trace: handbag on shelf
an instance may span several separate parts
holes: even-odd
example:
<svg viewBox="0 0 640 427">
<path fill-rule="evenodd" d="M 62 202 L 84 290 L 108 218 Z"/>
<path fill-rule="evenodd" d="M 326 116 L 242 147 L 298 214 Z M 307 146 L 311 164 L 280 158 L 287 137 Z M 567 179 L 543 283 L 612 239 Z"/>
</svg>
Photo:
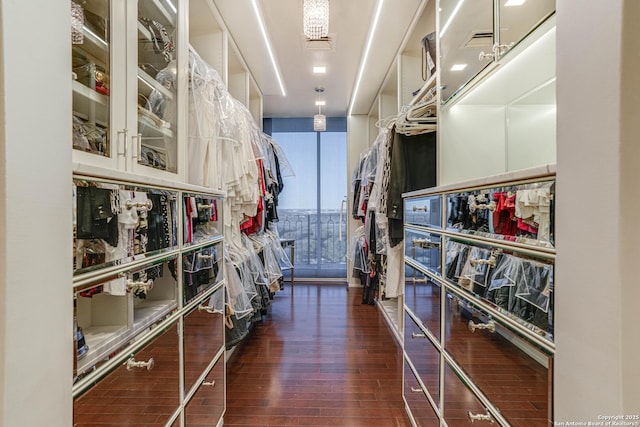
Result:
<svg viewBox="0 0 640 427">
<path fill-rule="evenodd" d="M 73 70 L 76 80 L 99 93 L 108 96 L 110 95 L 109 86 L 110 80 L 108 75 L 104 69 L 94 63 L 90 62 L 74 67 Z"/>
<path fill-rule="evenodd" d="M 167 63 L 173 59 L 172 54 L 175 50 L 175 46 L 173 41 L 163 24 L 157 21 L 145 18 L 140 18 L 141 24 L 150 32 L 150 40 L 153 50 L 157 54 L 162 54 Z"/>
</svg>

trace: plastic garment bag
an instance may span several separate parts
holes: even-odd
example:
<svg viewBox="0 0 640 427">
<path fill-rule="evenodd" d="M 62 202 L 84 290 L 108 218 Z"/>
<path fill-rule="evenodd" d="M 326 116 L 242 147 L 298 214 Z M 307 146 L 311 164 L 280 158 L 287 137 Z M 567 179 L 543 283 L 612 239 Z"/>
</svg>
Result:
<svg viewBox="0 0 640 427">
<path fill-rule="evenodd" d="M 273 253 L 280 266 L 281 270 L 293 268 L 293 264 L 291 262 L 287 253 L 280 242 L 280 238 L 276 227 L 273 227 L 265 231 L 265 236 L 267 236 L 271 242 Z"/>
<path fill-rule="evenodd" d="M 354 270 L 359 270 L 366 274 L 371 272 L 367 257 L 365 234 L 364 226 L 359 226 L 354 232 L 351 243 L 349 254 L 352 261 Z"/>
<path fill-rule="evenodd" d="M 551 265 L 527 260 L 523 262 L 522 274 L 516 288 L 516 297 L 538 308 L 546 313 L 549 311 L 551 290 L 551 280 L 553 267 Z"/>
<path fill-rule="evenodd" d="M 240 274 L 235 265 L 229 258 L 225 257 L 224 267 L 226 280 L 225 284 L 230 306 L 232 312 L 238 319 L 249 316 L 253 313 L 253 308 L 250 300 L 244 288 Z"/>
<path fill-rule="evenodd" d="M 279 287 L 278 281 L 283 275 L 283 274 L 278 261 L 275 256 L 271 244 L 265 244 L 263 247 L 263 256 L 265 268 L 270 281 L 270 288 L 272 292 L 278 291 Z"/>
<path fill-rule="evenodd" d="M 254 282 L 256 287 L 261 286 L 269 286 L 269 280 L 268 275 L 263 264 L 255 250 L 252 240 L 247 236 L 243 234 L 243 244 L 247 251 L 247 257 L 245 261 L 248 267 L 248 270 L 251 274 L 252 281 Z"/>
</svg>

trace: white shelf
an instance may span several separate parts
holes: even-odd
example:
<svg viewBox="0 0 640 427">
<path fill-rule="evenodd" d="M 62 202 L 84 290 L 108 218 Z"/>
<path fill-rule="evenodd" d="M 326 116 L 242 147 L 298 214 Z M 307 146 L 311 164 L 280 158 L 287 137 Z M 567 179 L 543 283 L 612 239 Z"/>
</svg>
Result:
<svg viewBox="0 0 640 427">
<path fill-rule="evenodd" d="M 403 339 L 402 339 L 399 325 L 400 307 L 398 298 L 388 299 L 389 300 L 379 301 L 381 300 L 376 301 L 378 306 L 380 310 L 384 316 L 386 321 L 394 336 L 399 345 L 402 345 Z"/>
<path fill-rule="evenodd" d="M 104 359 L 118 348 L 123 342 L 122 338 L 127 332 L 127 325 L 114 325 L 112 326 L 103 326 L 89 327 L 83 330 L 85 342 L 88 347 L 88 351 L 86 355 L 78 361 L 77 369 L 79 374 L 83 373 L 86 369 L 90 368 Z"/>
<path fill-rule="evenodd" d="M 165 99 L 165 102 L 169 101 L 173 101 L 174 96 L 169 90 L 162 85 L 155 79 L 143 70 L 138 67 L 138 74 L 139 80 L 141 80 L 148 85 L 149 90 L 150 89 L 159 91 Z"/>
<path fill-rule="evenodd" d="M 152 37 L 151 34 L 147 28 L 139 21 L 137 23 L 138 31 L 144 40 L 148 41 L 152 41 Z"/>
<path fill-rule="evenodd" d="M 134 321 L 131 330 L 132 334 L 136 335 L 141 331 L 155 323 L 166 315 L 170 313 L 173 309 L 177 308 L 177 304 L 175 300 L 147 300 L 134 306 Z"/>
<path fill-rule="evenodd" d="M 105 106 L 109 106 L 109 97 L 98 92 L 90 88 L 75 80 L 72 80 L 72 87 L 73 93 L 86 99 L 94 102 L 101 105 Z"/>
<path fill-rule="evenodd" d="M 149 139 L 159 138 L 163 139 L 163 146 L 164 144 L 164 138 L 175 139 L 175 134 L 170 128 L 160 127 L 149 117 L 138 114 L 138 118 L 139 126 L 139 131 L 144 125 L 144 132 L 140 132 L 143 136 L 143 140 L 145 141 L 145 145 L 155 146 Z"/>
<path fill-rule="evenodd" d="M 83 26 L 83 30 L 84 40 L 82 44 L 72 45 L 74 49 L 81 51 L 86 55 L 88 55 L 90 60 L 99 62 L 103 65 L 109 62 L 109 43 L 105 40 L 101 39 L 98 35 L 92 32 L 85 26 Z"/>
</svg>

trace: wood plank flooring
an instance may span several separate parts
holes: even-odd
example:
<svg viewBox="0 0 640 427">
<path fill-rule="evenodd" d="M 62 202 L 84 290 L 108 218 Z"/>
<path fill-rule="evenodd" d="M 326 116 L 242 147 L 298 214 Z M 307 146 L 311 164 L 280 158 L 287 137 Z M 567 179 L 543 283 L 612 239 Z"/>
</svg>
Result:
<svg viewBox="0 0 640 427">
<path fill-rule="evenodd" d="M 275 296 L 270 313 L 245 343 L 239 345 L 227 366 L 227 409 L 224 426 L 264 427 L 269 426 L 360 427 L 407 427 L 411 425 L 406 415 L 402 398 L 402 354 L 377 307 L 361 304 L 362 288 L 348 288 L 344 285 L 296 283 L 293 296 L 289 284 Z"/>
</svg>

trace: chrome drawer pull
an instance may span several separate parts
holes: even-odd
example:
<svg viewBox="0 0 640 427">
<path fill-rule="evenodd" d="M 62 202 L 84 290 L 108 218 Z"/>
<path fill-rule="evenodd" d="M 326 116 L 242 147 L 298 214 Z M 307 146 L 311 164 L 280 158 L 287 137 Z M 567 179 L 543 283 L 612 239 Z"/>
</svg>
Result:
<svg viewBox="0 0 640 427">
<path fill-rule="evenodd" d="M 197 256 L 199 259 L 210 260 L 214 259 L 214 255 L 208 255 L 200 253 L 198 253 Z"/>
<path fill-rule="evenodd" d="M 415 247 L 420 247 L 424 249 L 429 248 L 435 248 L 440 247 L 440 242 L 435 242 L 425 239 L 412 239 L 412 246 Z"/>
<path fill-rule="evenodd" d="M 470 260 L 470 264 L 474 267 L 478 265 L 488 265 L 493 268 L 495 268 L 497 263 L 497 256 L 503 251 L 500 249 L 495 249 L 491 251 L 490 256 L 488 259 L 483 259 L 471 258 Z"/>
<path fill-rule="evenodd" d="M 415 393 L 419 393 L 423 391 L 421 388 L 415 389 L 417 388 L 411 387 L 411 391 Z"/>
<path fill-rule="evenodd" d="M 202 304 L 200 304 L 197 309 L 199 310 L 197 311 L 205 311 L 210 314 L 222 314 L 224 313 L 220 310 L 216 310 L 215 307 L 211 306 L 205 306 Z"/>
<path fill-rule="evenodd" d="M 415 283 L 427 283 L 428 281 L 428 279 L 426 278 L 418 279 L 417 277 L 416 279 L 412 279 L 412 282 Z"/>
<path fill-rule="evenodd" d="M 471 319 L 468 324 L 468 328 L 472 333 L 476 330 L 487 330 L 492 333 L 495 333 L 496 329 L 495 321 L 491 320 L 486 323 L 474 323 Z"/>
<path fill-rule="evenodd" d="M 426 338 L 426 335 L 424 334 L 412 333 L 412 339 L 421 338 Z"/>
<path fill-rule="evenodd" d="M 413 206 L 412 209 L 414 212 L 419 211 L 423 211 L 428 212 L 429 210 L 428 206 L 419 207 L 417 206 Z"/>
<path fill-rule="evenodd" d="M 155 359 L 151 358 L 146 362 L 142 361 L 135 361 L 134 357 L 133 356 L 127 361 L 126 366 L 127 370 L 130 371 L 134 368 L 146 368 L 148 372 L 149 371 L 153 369 L 154 365 L 154 360 Z"/>
<path fill-rule="evenodd" d="M 492 256 L 488 259 L 481 259 L 471 258 L 470 261 L 471 266 L 476 267 L 474 266 L 481 265 L 488 265 L 493 268 L 495 268 L 496 264 L 496 258 Z"/>
<path fill-rule="evenodd" d="M 209 382 L 204 381 L 202 384 L 202 386 L 214 387 L 216 382 L 214 379 L 213 381 Z"/>
<path fill-rule="evenodd" d="M 197 207 L 198 210 L 212 209 L 214 208 L 214 204 L 207 204 L 209 205 L 202 204 L 198 204 Z"/>
<path fill-rule="evenodd" d="M 473 423 L 476 421 L 489 421 L 493 425 L 494 421 L 491 415 L 487 413 L 488 414 L 472 414 L 470 410 L 468 413 L 468 417 L 470 422 Z"/>
<path fill-rule="evenodd" d="M 488 210 L 492 212 L 496 211 L 496 203 L 492 201 L 493 202 L 491 202 L 487 204 L 478 204 L 474 202 L 471 204 L 469 208 L 472 213 L 476 211 L 477 210 Z"/>
<path fill-rule="evenodd" d="M 127 290 L 132 291 L 130 290 L 142 291 L 145 293 L 152 289 L 154 284 L 154 281 L 150 279 L 146 281 L 135 281 L 128 279 L 126 283 Z"/>
<path fill-rule="evenodd" d="M 125 204 L 126 210 L 130 210 L 135 207 L 136 209 L 149 211 L 153 209 L 153 203 L 150 199 L 145 202 L 135 202 L 135 203 L 131 200 L 126 200 Z"/>
</svg>

